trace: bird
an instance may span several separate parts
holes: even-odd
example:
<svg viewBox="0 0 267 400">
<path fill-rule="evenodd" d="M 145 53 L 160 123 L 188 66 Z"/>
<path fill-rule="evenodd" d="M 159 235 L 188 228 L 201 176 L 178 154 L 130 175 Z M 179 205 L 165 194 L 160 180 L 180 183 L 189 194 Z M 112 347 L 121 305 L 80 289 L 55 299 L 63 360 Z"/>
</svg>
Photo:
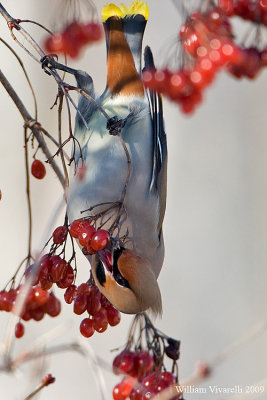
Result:
<svg viewBox="0 0 267 400">
<path fill-rule="evenodd" d="M 126 314 L 136 314 L 147 310 L 156 316 L 162 314 L 162 303 L 160 290 L 157 279 L 164 261 L 164 244 L 162 228 L 166 205 L 167 167 L 167 148 L 161 96 L 155 92 L 145 90 L 142 79 L 141 61 L 142 55 L 142 43 L 149 12 L 147 3 L 135 0 L 128 8 L 124 5 L 106 4 L 102 10 L 102 17 L 106 38 L 107 60 L 107 77 L 106 88 L 100 96 L 96 95 L 92 78 L 86 72 L 73 70 L 78 85 L 89 97 L 80 96 L 75 124 L 73 154 L 74 161 L 70 168 L 70 180 L 67 203 L 67 213 L 70 223 L 82 217 L 93 217 L 97 228 L 103 226 L 110 234 L 112 238 L 107 248 L 92 255 L 87 254 L 94 280 L 99 289 L 115 308 Z M 144 52 L 144 69 L 155 69 L 152 51 L 147 45 Z M 77 165 L 83 165 L 85 170 L 82 180 L 77 177 Z"/>
</svg>

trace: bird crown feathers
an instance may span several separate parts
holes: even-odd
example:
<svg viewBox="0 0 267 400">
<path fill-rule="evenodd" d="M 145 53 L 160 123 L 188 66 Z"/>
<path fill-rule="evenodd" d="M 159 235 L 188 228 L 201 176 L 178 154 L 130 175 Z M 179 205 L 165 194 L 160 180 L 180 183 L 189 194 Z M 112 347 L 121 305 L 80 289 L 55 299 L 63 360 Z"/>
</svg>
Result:
<svg viewBox="0 0 267 400">
<path fill-rule="evenodd" d="M 136 0 L 127 7 L 124 3 L 123 5 L 122 3 L 120 7 L 112 3 L 106 4 L 102 9 L 102 19 L 104 23 L 108 18 L 112 17 L 116 17 L 120 18 L 129 17 L 133 15 L 137 15 L 138 14 L 143 16 L 146 20 L 148 19 L 149 11 L 148 4 L 143 1 L 137 0 Z"/>
</svg>

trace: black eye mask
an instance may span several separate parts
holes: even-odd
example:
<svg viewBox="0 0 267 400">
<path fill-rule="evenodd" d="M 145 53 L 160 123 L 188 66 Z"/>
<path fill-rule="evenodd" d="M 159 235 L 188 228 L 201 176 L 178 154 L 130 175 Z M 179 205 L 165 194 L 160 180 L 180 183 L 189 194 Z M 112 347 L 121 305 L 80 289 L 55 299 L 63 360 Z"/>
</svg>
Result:
<svg viewBox="0 0 267 400">
<path fill-rule="evenodd" d="M 121 274 L 118 268 L 118 260 L 124 249 L 125 248 L 119 248 L 114 251 L 113 258 L 113 263 L 112 270 L 114 278 L 119 285 L 125 287 L 130 288 L 130 286 L 128 282 Z"/>
<path fill-rule="evenodd" d="M 101 261 L 102 260 L 99 260 L 96 267 L 96 276 L 98 280 L 102 287 L 103 285 L 104 287 L 105 281 L 106 283 L 106 278 L 105 271 L 104 267 Z"/>
</svg>

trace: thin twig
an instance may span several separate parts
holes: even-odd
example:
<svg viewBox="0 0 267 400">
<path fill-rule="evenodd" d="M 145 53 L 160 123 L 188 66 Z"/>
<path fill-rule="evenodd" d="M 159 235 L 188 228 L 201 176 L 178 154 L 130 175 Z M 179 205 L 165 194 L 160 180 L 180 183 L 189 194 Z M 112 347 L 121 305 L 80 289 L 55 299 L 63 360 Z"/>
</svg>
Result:
<svg viewBox="0 0 267 400">
<path fill-rule="evenodd" d="M 62 120 L 62 116 L 63 100 L 63 96 L 61 95 L 59 95 L 59 99 L 58 116 L 58 137 L 59 143 L 60 155 L 62 163 L 64 173 L 65 177 L 66 185 L 68 188 L 69 184 L 69 179 L 66 165 L 63 151 L 62 144 L 62 123 L 61 125 Z"/>
<path fill-rule="evenodd" d="M 12 99 L 24 120 L 25 121 L 25 125 L 29 127 L 46 157 L 50 159 L 52 156 L 48 148 L 42 135 L 37 127 L 36 121 L 33 119 L 17 94 L 1 70 L 0 71 L 0 81 Z M 56 174 L 65 191 L 66 183 L 64 177 L 61 172 L 56 162 L 53 159 L 51 162 L 51 166 Z"/>
<path fill-rule="evenodd" d="M 33 398 L 37 394 L 45 387 L 46 387 L 51 384 L 55 382 L 55 378 L 50 374 L 48 374 L 42 381 L 40 385 L 30 394 L 25 398 L 25 400 L 29 400 Z"/>
<path fill-rule="evenodd" d="M 6 41 L 1 38 L 0 39 L 0 40 L 13 54 L 17 59 L 23 71 L 29 86 L 33 96 L 35 111 L 35 120 L 39 119 L 38 118 L 38 116 L 37 101 L 36 96 L 34 91 L 29 77 L 22 61 L 15 51 L 14 50 Z"/>
</svg>

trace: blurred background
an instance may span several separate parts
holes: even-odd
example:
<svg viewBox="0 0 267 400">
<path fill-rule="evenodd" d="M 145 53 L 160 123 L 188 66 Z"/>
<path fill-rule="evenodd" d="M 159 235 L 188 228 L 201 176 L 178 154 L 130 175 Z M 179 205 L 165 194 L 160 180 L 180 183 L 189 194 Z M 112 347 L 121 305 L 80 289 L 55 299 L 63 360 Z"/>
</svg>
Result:
<svg viewBox="0 0 267 400">
<path fill-rule="evenodd" d="M 191 117 L 183 116 L 175 103 L 164 100 L 165 121 L 169 148 L 168 191 L 167 209 L 164 226 L 166 253 L 164 266 L 159 278 L 163 301 L 163 318 L 156 321 L 157 327 L 169 335 L 181 340 L 181 355 L 179 366 L 181 380 L 191 376 L 199 359 L 211 362 L 232 343 L 250 332 L 266 319 L 267 294 L 266 287 L 266 207 L 267 195 L 266 180 L 267 74 L 263 71 L 254 81 L 238 81 L 223 72 L 206 92 L 203 103 Z M 2 194 L 0 205 L 1 237 L 1 259 L 0 282 L 2 289 L 27 253 L 28 220 L 26 204 L 22 118 L 1 85 L 0 92 L 1 120 L 0 170 L 0 187 Z M 69 351 L 26 364 L 14 372 L 0 374 L 0 399 L 22 399 L 36 387 L 46 372 L 52 372 L 57 382 L 41 392 L 40 399 L 100 399 L 92 368 L 84 357 Z M 210 392 L 209 384 L 227 388 L 236 385 L 256 385 L 265 379 L 265 394 L 254 398 L 267 398 L 267 332 L 263 330 L 230 354 L 217 366 L 208 380 L 199 385 L 208 389 L 206 394 L 186 394 L 185 399 L 210 399 L 223 398 Z M 72 342 L 78 337 L 85 343 L 89 342 L 96 354 L 111 364 L 114 354 L 111 350 L 125 344 L 127 331 L 132 318 L 124 314 L 119 325 L 89 339 L 80 338 L 79 327 L 82 317 L 73 314 L 72 307 L 63 303 L 63 312 L 55 320 L 47 316 L 42 322 L 27 322 L 25 336 L 16 342 L 13 351 L 16 355 L 43 334 L 61 325 L 60 333 L 49 338 L 48 346 Z M 175 52 L 178 31 L 181 21 L 174 3 L 170 1 L 148 0 L 150 13 L 143 44 L 149 44 L 154 52 L 156 64 L 162 66 L 171 52 Z M 48 231 L 63 222 L 63 210 L 51 227 L 47 228 L 56 207 L 62 197 L 62 191 L 54 173 L 48 168 L 47 175 L 43 181 L 31 180 L 34 222 L 33 229 L 33 248 L 38 252 Z M 43 72 L 38 64 L 31 59 L 11 39 L 5 21 L 0 18 L 1 37 L 7 40 L 22 57 L 37 95 L 39 106 L 38 119 L 46 129 L 57 137 L 57 109 L 50 110 L 56 96 L 57 88 L 54 80 Z M 33 19 L 51 28 L 58 23 L 56 11 L 60 1 L 7 0 L 2 2 L 13 17 Z M 97 91 L 102 93 L 106 82 L 106 57 L 105 46 L 103 42 L 87 48 L 82 57 L 70 63 L 73 67 L 87 71 L 93 78 Z M 13 55 L 1 45 L 1 67 L 32 115 L 34 110 L 32 98 L 24 77 Z M 78 259 L 78 283 L 87 279 L 89 266 L 87 260 L 79 254 Z M 103 368 L 104 379 L 108 393 L 107 400 L 112 398 L 112 388 L 120 379 Z M 2 312 L 0 316 L 0 340 L 4 340 L 10 315 Z M 38 28 L 25 25 L 35 38 L 42 40 L 45 36 Z M 99 15 L 105 1 L 97 0 L 96 4 Z M 236 30 L 243 29 L 241 22 L 236 21 Z M 61 300 L 64 294 L 58 290 Z M 39 151 L 40 159 L 46 160 Z"/>
</svg>

